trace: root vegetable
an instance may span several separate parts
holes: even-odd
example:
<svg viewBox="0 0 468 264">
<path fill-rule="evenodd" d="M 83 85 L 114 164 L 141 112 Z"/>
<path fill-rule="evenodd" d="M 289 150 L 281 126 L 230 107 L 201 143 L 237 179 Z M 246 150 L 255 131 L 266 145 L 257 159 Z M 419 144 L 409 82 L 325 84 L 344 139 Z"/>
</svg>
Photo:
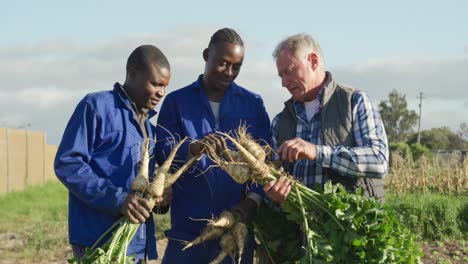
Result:
<svg viewBox="0 0 468 264">
<path fill-rule="evenodd" d="M 246 126 L 242 126 L 240 127 L 239 127 L 237 132 L 238 134 L 238 139 L 240 144 L 259 161 L 265 161 L 266 155 L 266 153 L 262 146 L 255 141 L 247 132 L 247 128 Z"/>
<path fill-rule="evenodd" d="M 199 236 L 195 239 L 186 245 L 182 250 L 185 250 L 191 247 L 202 243 L 208 240 L 214 239 L 219 237 L 223 235 L 225 233 L 225 229 L 221 227 L 217 227 L 209 225 L 207 225 Z"/>
<path fill-rule="evenodd" d="M 244 248 L 248 233 L 248 229 L 246 225 L 245 224 L 241 222 L 237 222 L 232 228 L 232 232 L 235 242 L 237 246 L 238 254 L 238 263 L 240 264 Z"/>
<path fill-rule="evenodd" d="M 235 139 L 228 134 L 219 132 L 222 135 L 229 139 L 235 146 L 238 150 L 238 152 L 242 155 L 244 159 L 251 169 L 252 173 L 252 180 L 257 181 L 261 181 L 261 183 L 273 180 L 277 178 L 270 174 L 270 169 L 268 165 L 263 161 L 259 160 L 245 148 Z"/>
<path fill-rule="evenodd" d="M 229 149 L 226 149 L 221 153 L 226 160 L 230 162 L 243 162 L 243 158 L 242 157 L 237 151 Z"/>
<path fill-rule="evenodd" d="M 171 176 L 170 174 L 166 176 L 165 182 L 164 185 L 164 189 L 169 187 L 172 186 L 181 175 L 190 167 L 192 163 L 196 161 L 201 156 L 195 156 L 190 159 L 174 173 Z"/>
<path fill-rule="evenodd" d="M 134 191 L 140 192 L 144 192 L 147 187 L 149 183 L 148 179 L 149 171 L 149 139 L 145 139 L 143 143 L 142 154 L 142 158 L 138 174 L 137 175 L 132 183 L 131 188 Z"/>
<path fill-rule="evenodd" d="M 232 162 L 220 161 L 218 164 L 226 173 L 230 175 L 232 179 L 238 183 L 243 184 L 247 182 L 250 178 L 252 172 L 248 164 L 243 162 Z"/>
<path fill-rule="evenodd" d="M 236 243 L 233 235 L 229 232 L 227 232 L 220 238 L 220 242 L 219 242 L 221 249 L 221 250 L 218 256 L 213 260 L 208 264 L 218 264 L 222 262 L 226 256 L 231 255 L 234 253 L 236 247 Z"/>
<path fill-rule="evenodd" d="M 220 227 L 228 229 L 232 227 L 236 221 L 234 214 L 229 211 L 223 211 L 217 220 L 209 224 L 210 225 L 216 227 Z"/>
<path fill-rule="evenodd" d="M 170 167 L 180 146 L 185 142 L 187 138 L 184 138 L 174 147 L 168 157 L 160 167 L 156 170 L 155 175 L 153 182 L 151 182 L 148 188 L 148 192 L 154 197 L 162 197 L 163 191 L 164 191 L 165 181 L 167 175 L 171 175 L 169 173 Z"/>
</svg>

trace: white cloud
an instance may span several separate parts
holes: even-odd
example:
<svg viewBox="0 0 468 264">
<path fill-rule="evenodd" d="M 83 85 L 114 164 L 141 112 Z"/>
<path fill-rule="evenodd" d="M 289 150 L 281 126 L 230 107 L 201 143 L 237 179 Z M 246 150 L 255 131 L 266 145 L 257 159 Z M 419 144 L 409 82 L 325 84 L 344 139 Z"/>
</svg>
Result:
<svg viewBox="0 0 468 264">
<path fill-rule="evenodd" d="M 111 89 L 114 82 L 118 81 L 123 82 L 125 78 L 125 64 L 128 56 L 135 47 L 144 44 L 154 44 L 161 48 L 170 60 L 172 69 L 172 79 L 167 90 L 169 92 L 192 83 L 203 70 L 202 52 L 216 28 L 209 26 L 191 27 L 158 34 L 135 34 L 101 43 L 89 43 L 66 40 L 53 40 L 29 45 L 0 47 L 0 78 L 2 82 L 0 89 L 0 124 L 15 127 L 31 122 L 31 129 L 47 131 L 49 143 L 58 144 L 63 130 L 77 103 L 86 93 Z M 467 99 L 468 77 L 468 59 L 462 59 L 426 60 L 402 59 L 391 61 L 374 61 L 339 67 L 332 70 L 337 80 L 357 87 L 368 93 L 376 103 L 387 96 L 393 88 L 405 94 L 412 105 L 420 90 L 429 98 L 436 98 L 442 101 L 435 110 L 443 110 L 443 102 L 457 106 L 444 112 L 444 117 L 428 118 L 426 124 L 433 126 L 451 125 L 456 126 L 466 120 Z M 253 40 L 249 42 L 245 61 L 237 81 L 241 85 L 257 93 L 262 95 L 271 118 L 283 108 L 283 102 L 289 98 L 289 93 L 282 87 L 269 51 L 264 59 L 260 55 L 268 45 Z M 427 111 L 432 111 L 428 100 Z M 427 117 L 434 116 L 432 112 L 428 112 Z"/>
<path fill-rule="evenodd" d="M 408 59 L 401 58 L 397 60 L 385 61 L 374 61 L 339 67 L 334 70 L 335 76 L 340 82 L 350 84 L 369 94 L 376 104 L 387 97 L 390 92 L 394 89 L 406 96 L 409 108 L 417 110 L 419 102 L 417 98 L 421 91 L 423 95 L 423 115 L 422 128 L 448 126 L 455 130 L 461 122 L 465 122 L 468 115 L 466 104 L 466 98 L 468 98 L 468 57 L 449 59 Z"/>
<path fill-rule="evenodd" d="M 25 89 L 21 90 L 16 93 L 15 97 L 18 102 L 27 105 L 31 105 L 36 106 L 39 108 L 55 108 L 60 105 L 66 103 L 73 103 L 76 96 L 72 95 L 70 92 L 63 89 L 59 89 L 54 87 L 32 87 Z"/>
<path fill-rule="evenodd" d="M 337 78 L 343 81 L 354 85 L 379 98 L 385 97 L 391 90 L 395 89 L 409 96 L 416 96 L 420 91 L 428 96 L 446 99 L 452 99 L 459 98 L 467 95 L 468 79 L 466 72 L 468 72 L 468 58 L 462 58 L 458 59 L 403 59 L 388 61 L 375 61 L 340 67 L 337 67 L 335 71 Z"/>
</svg>

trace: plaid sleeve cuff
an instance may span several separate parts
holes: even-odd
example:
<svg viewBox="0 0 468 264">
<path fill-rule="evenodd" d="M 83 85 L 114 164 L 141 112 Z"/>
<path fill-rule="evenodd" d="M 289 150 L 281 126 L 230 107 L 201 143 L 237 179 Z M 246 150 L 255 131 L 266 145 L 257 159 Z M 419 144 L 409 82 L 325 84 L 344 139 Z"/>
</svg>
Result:
<svg viewBox="0 0 468 264">
<path fill-rule="evenodd" d="M 249 192 L 246 197 L 251 199 L 256 203 L 257 207 L 257 209 L 260 205 L 263 198 L 258 194 L 253 192 Z"/>
<path fill-rule="evenodd" d="M 322 167 L 330 168 L 331 167 L 332 159 L 333 148 L 331 146 L 317 145 L 316 144 L 317 152 L 317 157 L 316 161 L 317 163 L 322 165 Z"/>
</svg>

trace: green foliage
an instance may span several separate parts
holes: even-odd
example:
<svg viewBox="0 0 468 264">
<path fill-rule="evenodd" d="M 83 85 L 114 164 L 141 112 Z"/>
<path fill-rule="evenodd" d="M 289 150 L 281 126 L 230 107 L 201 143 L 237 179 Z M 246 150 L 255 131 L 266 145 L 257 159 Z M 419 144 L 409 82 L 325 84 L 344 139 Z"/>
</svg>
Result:
<svg viewBox="0 0 468 264">
<path fill-rule="evenodd" d="M 430 150 L 426 147 L 420 144 L 416 143 L 412 144 L 411 143 L 410 147 L 412 155 L 413 160 L 416 160 L 420 158 L 420 157 L 424 155 L 426 157 L 430 159 L 432 158 L 432 154 Z"/>
<path fill-rule="evenodd" d="M 410 146 L 407 143 L 403 142 L 400 142 L 396 143 L 390 143 L 389 145 L 389 149 L 391 153 L 398 153 L 401 157 L 405 158 L 409 158 L 412 157 L 412 154 Z"/>
<path fill-rule="evenodd" d="M 299 261 L 302 255 L 302 249 L 303 242 L 302 238 L 303 234 L 300 229 L 299 225 L 292 221 L 287 219 L 286 215 L 280 211 L 280 208 L 270 205 L 262 204 L 257 211 L 257 213 L 253 221 L 255 235 L 260 240 L 261 244 L 259 248 L 262 252 L 265 251 L 263 258 L 269 258 L 273 259 L 275 263 L 279 264 L 284 263 L 292 263 L 296 261 Z"/>
<path fill-rule="evenodd" d="M 432 152 L 426 147 L 421 144 L 413 143 L 415 144 L 408 145 L 407 143 L 401 142 L 397 142 L 399 143 L 390 143 L 389 145 L 389 149 L 392 154 L 396 153 L 405 159 L 410 159 L 411 161 L 415 161 L 424 155 L 425 156 L 430 159 L 432 158 Z"/>
<path fill-rule="evenodd" d="M 420 139 L 420 143 L 430 149 L 434 149 L 453 150 L 461 150 L 468 149 L 468 142 L 462 138 L 462 136 L 452 131 L 447 127 L 442 127 L 440 128 L 433 128 L 429 130 L 425 130 L 421 131 Z M 409 137 L 408 141 L 409 145 L 417 142 L 417 133 L 414 133 Z"/>
<path fill-rule="evenodd" d="M 324 191 L 314 198 L 324 202 L 325 209 L 318 210 L 315 204 L 309 202 L 312 193 L 301 189 L 303 203 L 299 203 L 289 200 L 281 204 L 289 220 L 301 224 L 305 231 L 307 253 L 312 254 L 311 261 L 306 254 L 300 262 L 303 263 L 343 263 L 418 263 L 422 253 L 411 231 L 400 223 L 393 211 L 385 207 L 379 202 L 373 198 L 369 199 L 365 198 L 361 189 L 358 193 L 348 193 L 341 184 L 333 186 L 329 181 L 325 186 Z M 278 227 L 272 227 L 269 231 Z"/>
<path fill-rule="evenodd" d="M 464 203 L 460 206 L 459 217 L 458 221 L 460 224 L 460 231 L 466 236 L 464 237 L 468 237 L 468 203 L 466 198 L 465 197 Z"/>
<path fill-rule="evenodd" d="M 387 195 L 386 206 L 396 212 L 401 220 L 418 238 L 428 240 L 457 239 L 468 239 L 468 228 L 467 224 L 468 220 L 468 197 L 464 195 L 457 196 L 436 194 L 431 194 L 417 194 L 395 195 Z"/>
<path fill-rule="evenodd" d="M 389 95 L 387 100 L 381 101 L 379 105 L 379 111 L 382 118 L 389 141 L 390 142 L 400 142 L 405 141 L 411 132 L 413 131 L 413 127 L 416 123 L 418 119 L 418 116 L 414 110 L 407 110 L 407 104 L 405 95 L 399 93 L 394 89 Z"/>
</svg>

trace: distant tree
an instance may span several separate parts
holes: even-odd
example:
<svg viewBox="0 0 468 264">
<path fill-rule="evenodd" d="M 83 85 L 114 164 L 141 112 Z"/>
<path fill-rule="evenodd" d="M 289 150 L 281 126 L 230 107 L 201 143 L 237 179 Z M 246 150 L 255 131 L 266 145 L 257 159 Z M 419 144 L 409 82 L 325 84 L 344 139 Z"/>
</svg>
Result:
<svg viewBox="0 0 468 264">
<path fill-rule="evenodd" d="M 400 142 L 396 143 L 390 143 L 389 145 L 389 149 L 392 154 L 395 153 L 405 158 L 409 158 L 412 155 L 410 146 L 407 143 L 403 142 Z"/>
<path fill-rule="evenodd" d="M 464 122 L 461 124 L 460 125 L 458 134 L 465 140 L 468 140 L 468 124 Z"/>
<path fill-rule="evenodd" d="M 410 147 L 411 151 L 413 160 L 417 160 L 423 155 L 430 159 L 432 159 L 432 154 L 429 148 L 421 144 L 415 143 L 414 143 L 410 145 Z"/>
<path fill-rule="evenodd" d="M 387 99 L 380 102 L 379 107 L 380 114 L 382 118 L 388 138 L 390 142 L 402 142 L 406 141 L 409 135 L 413 132 L 413 128 L 416 124 L 418 119 L 417 113 L 413 110 L 407 110 L 407 103 L 405 95 L 399 93 L 394 89 L 389 95 Z"/>
<path fill-rule="evenodd" d="M 442 127 L 440 128 L 433 128 L 429 130 L 425 130 L 421 131 L 420 143 L 428 148 L 433 150 L 437 149 L 450 150 L 448 151 L 457 150 L 465 150 L 468 146 L 468 142 L 463 139 L 460 135 L 454 132 L 447 127 Z M 415 133 L 410 136 L 408 140 L 408 144 L 412 144 L 417 142 L 417 133 Z"/>
</svg>

